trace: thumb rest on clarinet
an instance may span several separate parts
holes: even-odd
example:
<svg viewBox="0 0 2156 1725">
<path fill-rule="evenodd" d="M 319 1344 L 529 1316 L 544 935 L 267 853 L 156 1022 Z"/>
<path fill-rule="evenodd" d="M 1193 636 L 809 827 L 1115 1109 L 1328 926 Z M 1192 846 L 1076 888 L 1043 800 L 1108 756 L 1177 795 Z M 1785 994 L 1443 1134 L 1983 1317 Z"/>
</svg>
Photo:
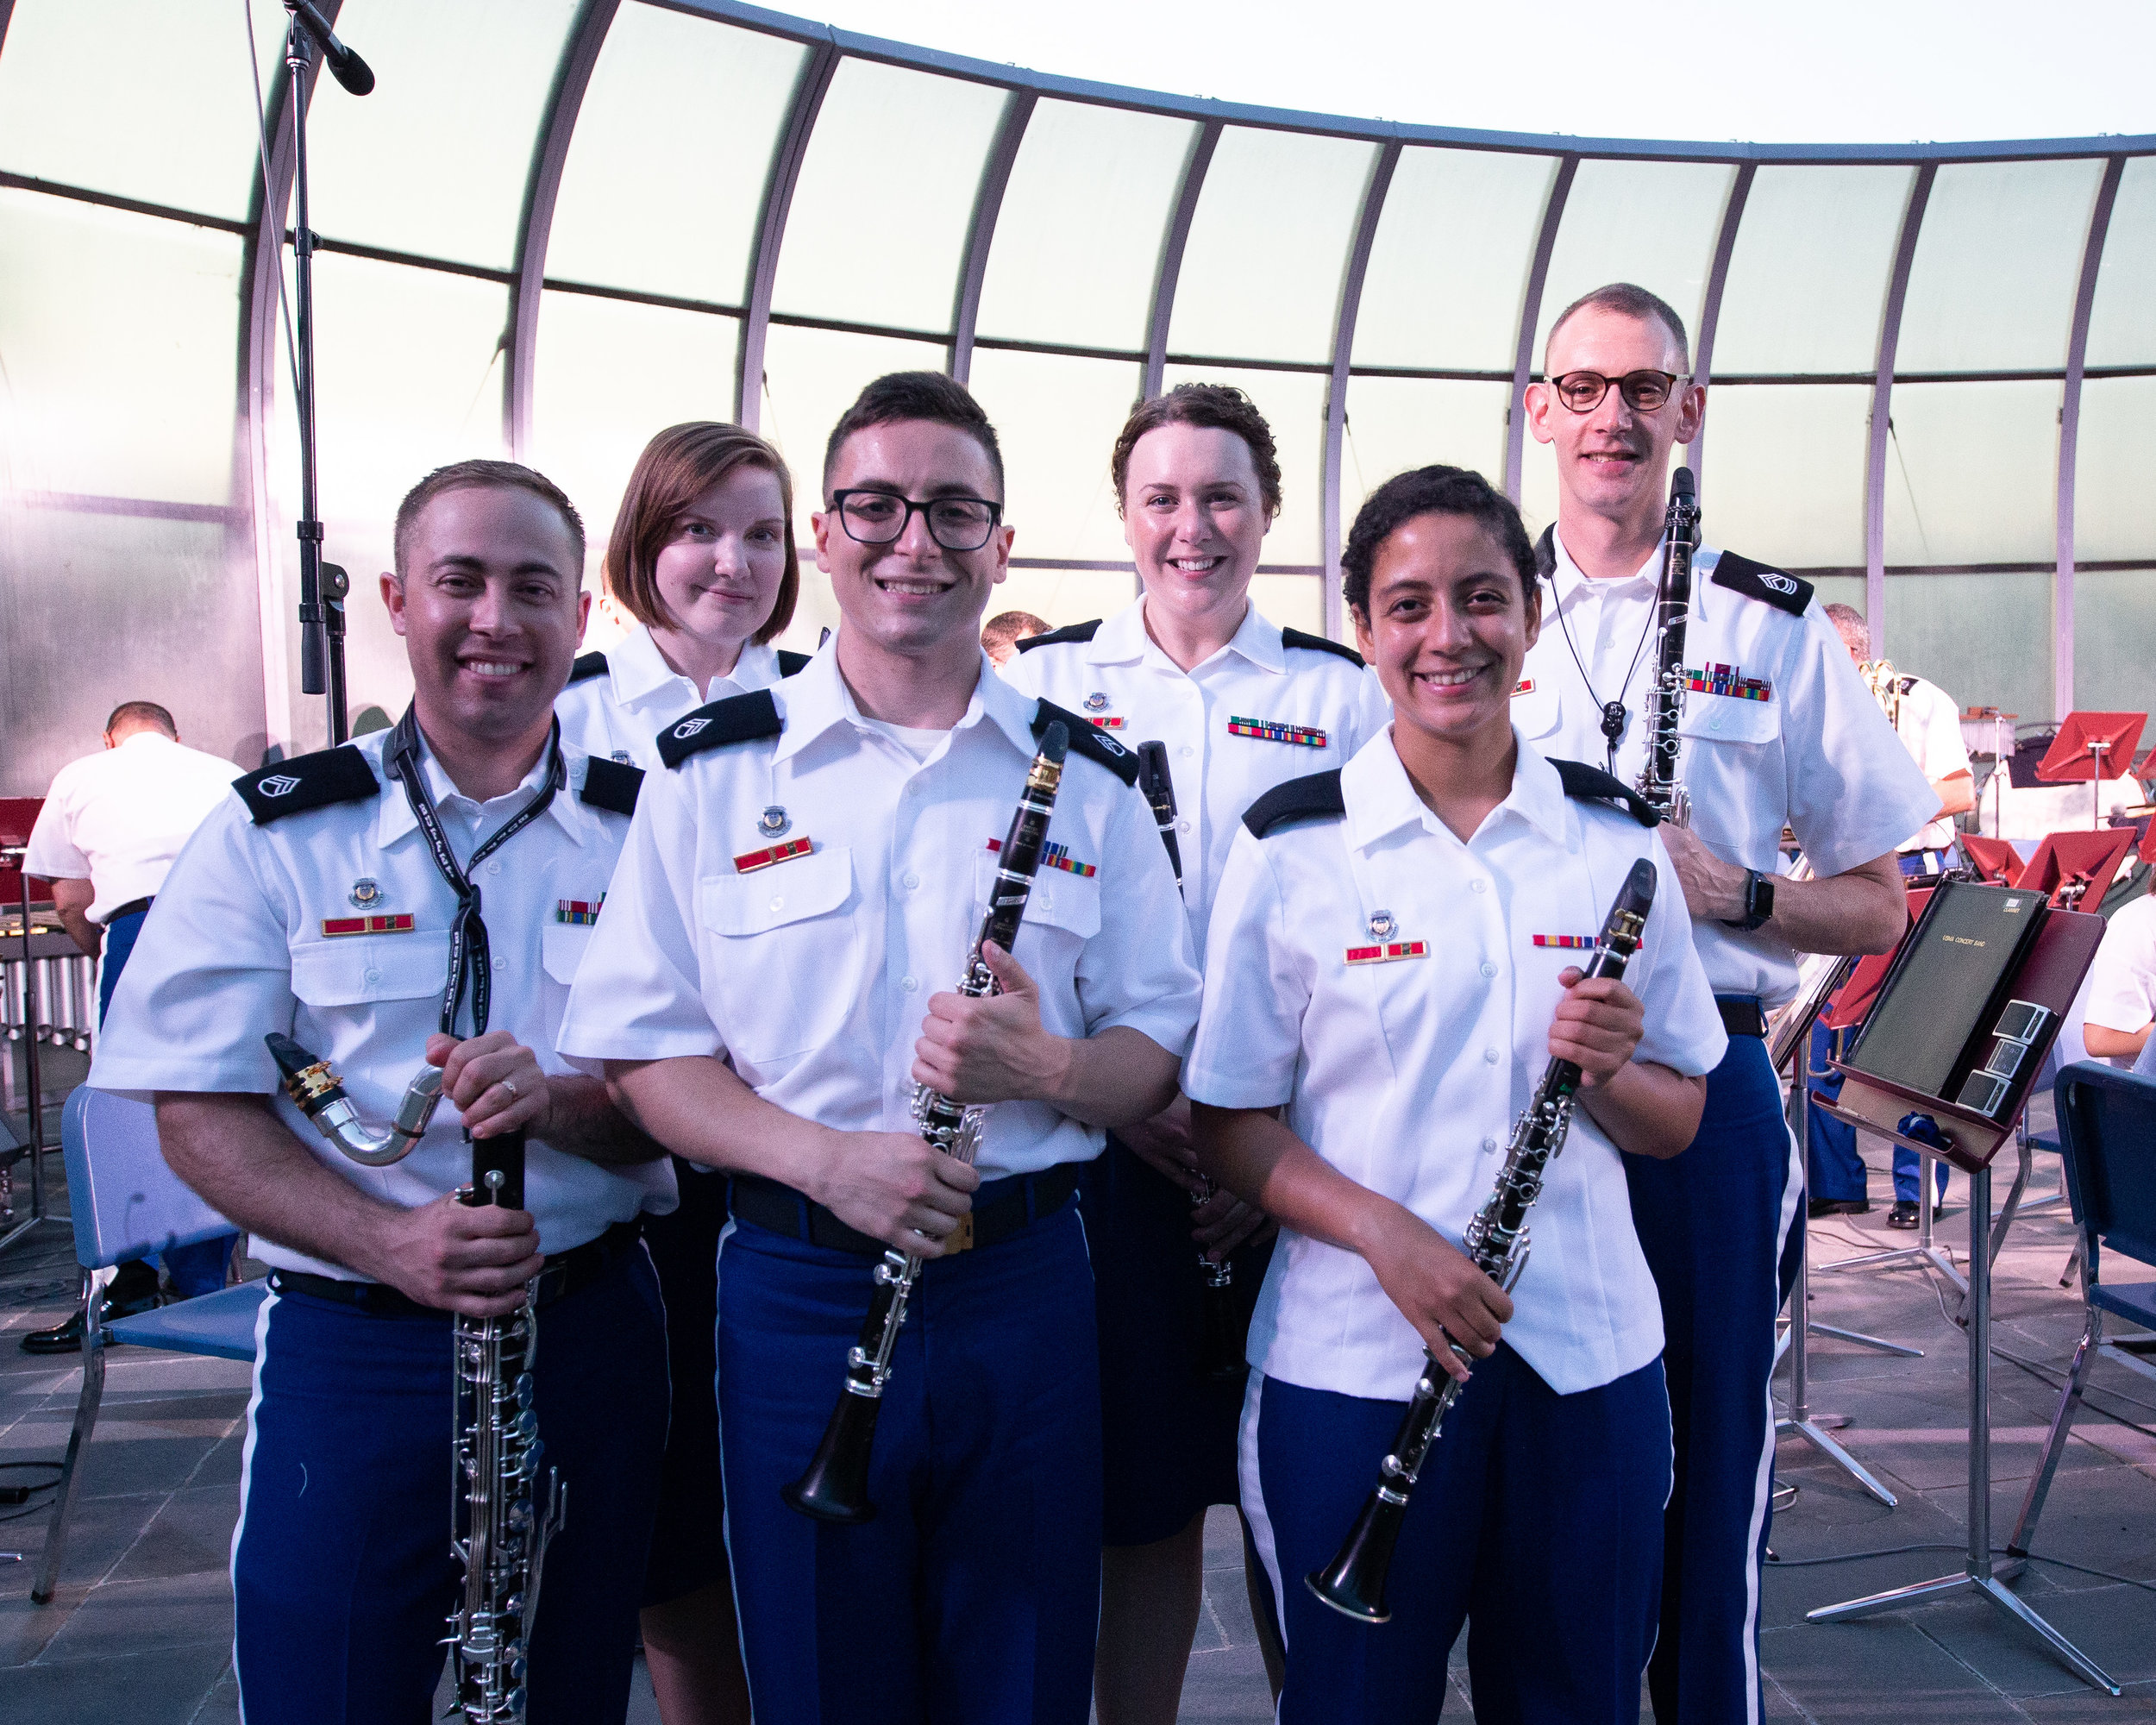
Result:
<svg viewBox="0 0 2156 1725">
<path fill-rule="evenodd" d="M 1385 1589 L 1394 1549 L 1413 1489 L 1448 1411 L 1463 1388 L 1426 1351 L 1425 1363 L 1390 1452 L 1382 1460 L 1379 1479 L 1332 1564 L 1307 1576 L 1306 1584 L 1320 1601 L 1350 1617 L 1375 1625 L 1389 1620 Z M 1564 1147 L 1583 1074 L 1576 1063 L 1553 1057 L 1515 1127 L 1494 1190 L 1464 1231 L 1463 1250 L 1477 1268 L 1508 1293 L 1524 1271 L 1528 1256 L 1527 1213 L 1542 1192 L 1548 1165 Z M 1642 937 L 1658 883 L 1654 862 L 1643 858 L 1634 863 L 1607 918 L 1583 975 L 1620 979 Z M 1447 1336 L 1447 1344 L 1463 1362 L 1467 1352 Z"/>
<path fill-rule="evenodd" d="M 877 1513 L 867 1490 L 876 1423 L 910 1296 L 925 1259 L 892 1246 L 875 1266 L 870 1304 L 857 1342 L 848 1352 L 844 1384 L 818 1449 L 804 1475 L 780 1490 L 787 1505 L 815 1520 L 851 1525 L 867 1522 Z M 1012 949 L 1040 862 L 1069 746 L 1069 730 L 1059 721 L 1048 724 L 999 856 L 989 904 L 968 957 L 958 993 L 977 1000 L 994 995 L 1000 988 L 983 956 L 983 946 L 992 941 L 1008 954 Z M 975 1162 L 987 1106 L 962 1104 L 923 1085 L 916 1086 L 912 1111 L 924 1141 L 968 1165 Z"/>
<path fill-rule="evenodd" d="M 527 1717 L 527 1647 L 537 1609 L 544 1554 L 565 1520 L 567 1489 L 550 1466 L 542 1469 L 544 1449 L 534 1407 L 536 1315 L 530 1284 L 519 1308 L 502 1316 L 454 1315 L 451 1547 L 465 1569 L 464 1583 L 443 1639 L 453 1653 L 457 1711 L 472 1725 L 517 1725 Z M 442 1070 L 427 1065 L 409 1084 L 393 1126 L 380 1130 L 364 1124 L 329 1064 L 287 1037 L 272 1032 L 265 1039 L 284 1076 L 285 1091 L 329 1143 L 354 1162 L 378 1168 L 403 1159 L 423 1135 L 440 1100 Z M 472 1181 L 454 1195 L 466 1205 L 523 1208 L 526 1136 L 522 1129 L 471 1139 Z"/>
</svg>

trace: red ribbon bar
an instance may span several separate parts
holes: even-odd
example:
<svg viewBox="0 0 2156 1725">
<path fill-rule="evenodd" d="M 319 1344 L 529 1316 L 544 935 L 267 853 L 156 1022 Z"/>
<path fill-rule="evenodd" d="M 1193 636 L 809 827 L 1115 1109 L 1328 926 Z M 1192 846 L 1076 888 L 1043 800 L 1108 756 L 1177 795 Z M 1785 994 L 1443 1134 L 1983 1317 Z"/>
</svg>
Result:
<svg viewBox="0 0 2156 1725">
<path fill-rule="evenodd" d="M 812 842 L 809 837 L 804 837 L 761 850 L 737 855 L 732 859 L 737 872 L 744 875 L 798 856 L 812 854 Z"/>
<path fill-rule="evenodd" d="M 322 928 L 324 937 L 336 937 L 413 932 L 414 918 L 411 913 L 323 919 Z"/>
<path fill-rule="evenodd" d="M 1427 955 L 1427 942 L 1416 940 L 1410 942 L 1395 942 L 1346 948 L 1344 961 L 1351 965 L 1421 957 Z"/>
</svg>

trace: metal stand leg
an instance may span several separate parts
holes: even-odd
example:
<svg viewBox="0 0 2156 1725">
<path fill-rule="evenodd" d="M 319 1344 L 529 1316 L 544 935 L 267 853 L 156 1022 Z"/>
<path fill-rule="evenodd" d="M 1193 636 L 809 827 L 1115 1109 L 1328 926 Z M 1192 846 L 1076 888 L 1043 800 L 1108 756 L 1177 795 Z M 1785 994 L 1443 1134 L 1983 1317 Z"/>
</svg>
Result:
<svg viewBox="0 0 2156 1725">
<path fill-rule="evenodd" d="M 31 922 L 28 875 L 22 867 L 26 848 L 9 845 L 3 856 L 17 869 L 21 886 L 20 914 L 22 919 L 22 1038 L 25 1068 L 25 1102 L 28 1113 L 31 1196 L 30 1214 L 0 1237 L 0 1251 L 42 1223 L 60 1220 L 50 1216 L 44 1164 L 47 1147 L 44 1128 L 41 1060 L 38 1045 L 40 1026 L 36 965 L 31 956 Z"/>
<path fill-rule="evenodd" d="M 1913 1245 L 1842 1258 L 1821 1265 L 1822 1271 L 1886 1268 L 1903 1264 L 1927 1266 L 1942 1276 L 1966 1297 L 1969 1284 L 1946 1250 L 1934 1242 L 1934 1156 L 1927 1151 L 1920 1152 L 1919 1172 L 1920 1190 L 1918 1239 Z"/>
<path fill-rule="evenodd" d="M 78 1488 L 83 1451 L 91 1437 L 100 1408 L 105 1369 L 103 1338 L 98 1313 L 110 1272 L 85 1270 L 82 1276 L 84 1332 L 82 1355 L 84 1379 L 53 1508 L 38 1578 L 30 1593 L 34 1603 L 49 1603 L 55 1590 L 60 1567 L 64 1557 L 70 1515 Z"/>
<path fill-rule="evenodd" d="M 1994 1572 L 1990 1540 L 1990 1496 L 1989 1425 L 1990 1272 L 1988 1251 L 1990 1200 L 1989 1168 L 1971 1174 L 1971 1233 L 1968 1313 L 1970 1445 L 1968 1467 L 1968 1549 L 1963 1569 L 1958 1573 L 1808 1612 L 1808 1621 L 1821 1622 L 1841 1621 L 1967 1588 L 1973 1590 L 2040 1636 L 2078 1676 L 2115 1697 L 2121 1688 L 2002 1584 Z"/>
<path fill-rule="evenodd" d="M 1805 1251 L 1801 1257 L 1798 1273 L 1799 1289 L 1795 1308 L 1805 1314 L 1806 1334 L 1824 1336 L 1902 1358 L 1923 1358 L 1923 1352 L 1867 1334 L 1810 1320 L 1806 1299 L 1808 1280 L 1808 1227 Z M 1808 1079 L 1826 1076 L 1811 1069 L 1808 1052 L 1800 1051 L 1786 1107 L 1801 1112 L 1790 1125 L 1802 1147 L 1806 1187 L 1803 1197 L 1808 1213 L 1811 1110 L 1808 1105 Z M 1789 1344 L 1786 1335 L 1776 1355 L 1777 1368 Z"/>
</svg>

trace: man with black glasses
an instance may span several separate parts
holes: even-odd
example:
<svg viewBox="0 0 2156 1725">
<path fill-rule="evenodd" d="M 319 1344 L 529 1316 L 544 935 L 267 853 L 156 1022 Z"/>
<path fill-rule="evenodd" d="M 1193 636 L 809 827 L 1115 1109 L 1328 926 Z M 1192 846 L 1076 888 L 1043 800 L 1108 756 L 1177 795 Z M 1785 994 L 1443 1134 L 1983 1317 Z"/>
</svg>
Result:
<svg viewBox="0 0 2156 1725">
<path fill-rule="evenodd" d="M 1635 1225 L 1663 1302 L 1677 1472 L 1667 1514 L 1661 1631 L 1648 1678 L 1662 1725 L 1729 1725 L 1761 1717 L 1756 1629 L 1775 1437 L 1770 1386 L 1777 1314 L 1802 1247 L 1802 1172 L 1764 1043 L 1764 1013 L 1796 994 L 1798 952 L 1865 953 L 1889 950 L 1907 921 L 1896 847 L 1936 813 L 1940 800 L 1895 739 L 1805 582 L 1735 554 L 1702 547 L 1694 562 L 1678 774 L 1690 795 L 1690 827 L 1661 829 L 1692 914 L 1694 935 L 1731 1038 L 1728 1055 L 1711 1076 L 1699 1137 L 1674 1161 L 1625 1158 Z M 1545 345 L 1545 380 L 1526 389 L 1528 426 L 1556 455 L 1559 510 L 1540 545 L 1545 620 L 1512 700 L 1516 728 L 1544 753 L 1591 762 L 1633 781 L 1645 763 L 1644 710 L 1657 663 L 1656 606 L 1670 452 L 1698 434 L 1707 392 L 1692 378 L 1682 318 L 1642 287 L 1617 283 L 1587 294 L 1557 317 Z M 1814 871 L 1803 882 L 1776 878 L 1783 825 L 1793 829 Z"/>
<path fill-rule="evenodd" d="M 1023 695 L 993 672 L 979 638 L 987 599 L 1008 568 L 1000 458 L 992 424 L 960 384 L 913 372 L 871 383 L 830 435 L 815 543 L 843 615 L 837 637 L 796 677 L 699 710 L 668 729 L 567 1013 L 561 1048 L 606 1062 L 614 1092 L 642 1127 L 681 1157 L 732 1172 L 732 1226 L 721 1243 L 718 1377 L 730 1552 L 753 1706 L 761 1725 L 881 1717 L 1084 1725 L 1090 1696 L 1101 1529 L 1099 1400 L 1092 1278 L 1075 1201 L 1078 1166 L 1100 1153 L 1105 1130 L 1151 1116 L 1172 1099 L 1199 998 L 1188 926 L 1131 751 L 1081 718 Z M 924 1258 L 878 1413 L 864 1522 L 819 1525 L 782 1503 L 780 1490 L 805 1471 L 842 1389 L 887 1247 Z M 983 949 L 1002 992 L 983 1000 L 953 993 L 997 876 L 998 854 L 1044 731 L 1060 718 L 1071 747 L 1016 950 Z M 987 1111 L 972 1165 L 928 1145 L 911 1113 L 916 1083 Z"/>
</svg>

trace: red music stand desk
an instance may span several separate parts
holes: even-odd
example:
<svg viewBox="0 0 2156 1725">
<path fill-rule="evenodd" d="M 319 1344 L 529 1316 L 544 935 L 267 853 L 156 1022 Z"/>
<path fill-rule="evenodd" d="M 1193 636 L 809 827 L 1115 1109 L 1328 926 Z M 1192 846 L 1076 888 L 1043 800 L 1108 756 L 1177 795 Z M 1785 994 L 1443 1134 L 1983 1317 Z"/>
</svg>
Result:
<svg viewBox="0 0 2156 1725">
<path fill-rule="evenodd" d="M 2086 907 L 2096 910 L 2135 841 L 2135 831 L 2130 827 L 2088 831 L 2057 831 L 2046 836 L 2014 886 L 2044 893 L 2054 909 Z M 2084 885 L 2071 904 L 2062 903 L 2062 897 L 2078 879 Z"/>
<path fill-rule="evenodd" d="M 2146 713 L 2091 712 L 2069 713 L 2036 772 L 2039 781 L 2046 783 L 2092 782 L 2092 829 L 2100 829 L 2100 786 L 2109 765 L 2111 777 L 2123 776 L 2128 772 L 2147 717 Z"/>
<path fill-rule="evenodd" d="M 2008 886 L 2018 885 L 2025 865 L 2011 841 L 1965 833 L 1958 835 L 1959 845 L 1981 880 L 1988 883 Z"/>
</svg>

